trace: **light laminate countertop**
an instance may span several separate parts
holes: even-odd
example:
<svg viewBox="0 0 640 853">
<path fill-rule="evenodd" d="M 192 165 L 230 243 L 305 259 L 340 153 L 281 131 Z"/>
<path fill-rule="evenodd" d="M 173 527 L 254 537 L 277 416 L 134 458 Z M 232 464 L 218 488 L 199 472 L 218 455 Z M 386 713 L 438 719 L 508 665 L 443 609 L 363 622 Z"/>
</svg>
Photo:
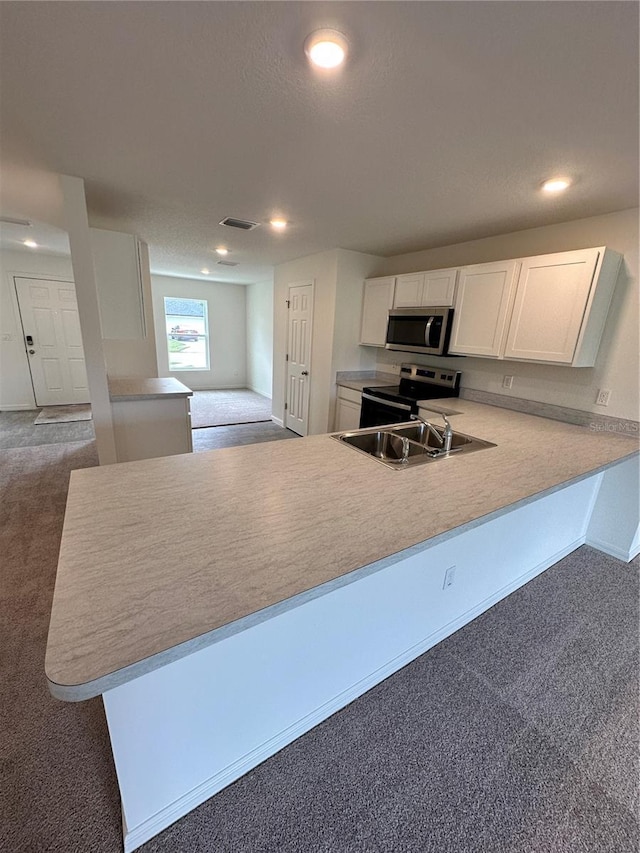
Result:
<svg viewBox="0 0 640 853">
<path fill-rule="evenodd" d="M 108 379 L 109 394 L 111 402 L 119 402 L 137 400 L 176 398 L 192 396 L 194 392 L 178 380 L 172 377 L 162 378 L 142 378 L 133 377 L 129 378 L 118 378 Z"/>
<path fill-rule="evenodd" d="M 396 374 L 388 374 L 380 372 L 368 372 L 368 375 L 353 373 L 347 374 L 338 374 L 336 381 L 337 386 L 346 387 L 357 391 L 361 391 L 366 387 L 379 387 L 389 385 L 397 385 L 401 378 Z"/>
<path fill-rule="evenodd" d="M 497 447 L 396 471 L 325 435 L 78 470 L 72 473 L 62 539 L 46 659 L 46 671 L 53 694 L 70 701 L 88 698 L 355 579 L 379 560 L 381 566 L 394 562 L 399 551 L 459 534 L 462 530 L 639 452 L 637 438 L 610 434 L 458 399 L 453 424 L 456 430 L 497 443 Z"/>
</svg>

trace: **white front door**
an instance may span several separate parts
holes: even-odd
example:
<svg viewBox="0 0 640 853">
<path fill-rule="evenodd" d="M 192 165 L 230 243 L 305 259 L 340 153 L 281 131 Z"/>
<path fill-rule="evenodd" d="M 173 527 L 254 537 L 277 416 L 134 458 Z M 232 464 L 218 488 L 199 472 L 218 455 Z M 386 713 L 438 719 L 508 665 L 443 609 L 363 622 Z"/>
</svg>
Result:
<svg viewBox="0 0 640 853">
<path fill-rule="evenodd" d="M 308 431 L 310 371 L 313 294 L 313 283 L 301 285 L 293 285 L 289 287 L 288 310 L 288 341 L 287 386 L 285 420 L 285 426 L 300 435 L 305 436 Z"/>
<path fill-rule="evenodd" d="M 14 277 L 36 403 L 38 406 L 61 405 L 90 402 L 74 282 L 67 282 Z"/>
</svg>

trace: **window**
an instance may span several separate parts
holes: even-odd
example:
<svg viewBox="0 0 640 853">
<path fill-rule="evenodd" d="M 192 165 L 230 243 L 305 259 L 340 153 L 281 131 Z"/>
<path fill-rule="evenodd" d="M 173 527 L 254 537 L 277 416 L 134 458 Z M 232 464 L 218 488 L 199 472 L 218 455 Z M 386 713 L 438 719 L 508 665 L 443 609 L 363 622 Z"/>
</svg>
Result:
<svg viewBox="0 0 640 853">
<path fill-rule="evenodd" d="M 192 370 L 209 370 L 208 320 L 207 313 L 207 304 L 205 300 L 188 299 L 172 297 L 164 297 L 164 303 L 169 365 L 169 371 Z"/>
</svg>

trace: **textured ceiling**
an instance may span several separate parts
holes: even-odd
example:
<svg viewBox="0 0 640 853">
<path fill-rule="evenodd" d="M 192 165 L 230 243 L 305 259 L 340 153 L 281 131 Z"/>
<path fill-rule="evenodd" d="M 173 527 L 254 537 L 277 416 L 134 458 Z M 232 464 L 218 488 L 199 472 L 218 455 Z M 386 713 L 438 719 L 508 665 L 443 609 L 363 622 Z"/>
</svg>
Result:
<svg viewBox="0 0 640 853">
<path fill-rule="evenodd" d="M 628 2 L 479 2 L 0 2 L 0 154 L 4 173 L 1 215 L 35 216 L 37 203 L 16 175 L 62 173 L 84 177 L 91 225 L 135 232 L 150 244 L 153 270 L 195 277 L 207 265 L 217 280 L 247 283 L 268 278 L 273 264 L 338 246 L 385 256 L 633 207 L 638 204 L 638 4 Z M 334 26 L 346 34 L 352 46 L 347 66 L 339 73 L 312 73 L 301 49 L 305 36 L 319 26 Z M 543 178 L 567 173 L 576 183 L 562 198 L 545 198 L 538 188 Z M 217 223 L 228 214 L 265 223 L 248 234 L 221 227 Z M 215 246 L 228 245 L 235 268 L 216 267 Z M 274 234 L 265 222 L 276 213 L 292 222 L 285 234 Z"/>
</svg>

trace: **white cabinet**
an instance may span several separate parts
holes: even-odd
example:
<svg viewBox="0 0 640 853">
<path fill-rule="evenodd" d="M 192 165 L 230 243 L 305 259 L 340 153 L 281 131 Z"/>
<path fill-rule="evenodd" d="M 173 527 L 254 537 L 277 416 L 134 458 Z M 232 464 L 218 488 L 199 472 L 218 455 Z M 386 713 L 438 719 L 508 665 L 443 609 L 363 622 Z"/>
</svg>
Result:
<svg viewBox="0 0 640 853">
<path fill-rule="evenodd" d="M 109 384 L 117 458 L 118 462 L 131 461 L 193 452 L 192 441 L 190 403 L 191 390 L 173 378 L 126 379 L 110 378 Z"/>
<path fill-rule="evenodd" d="M 454 303 L 456 281 L 458 273 L 458 269 L 445 269 L 400 275 L 396 277 L 395 295 L 393 308 L 410 307 L 451 307 Z"/>
<path fill-rule="evenodd" d="M 102 335 L 103 339 L 140 339 L 146 337 L 140 246 L 138 239 L 130 234 L 91 228 L 90 235 L 98 296 Z"/>
<path fill-rule="evenodd" d="M 464 267 L 460 270 L 449 351 L 453 353 L 498 358 L 501 354 L 512 301 L 518 264 L 515 260 L 505 261 Z"/>
<path fill-rule="evenodd" d="M 336 406 L 335 431 L 342 431 L 359 429 L 361 406 L 361 392 L 339 385 Z"/>
<path fill-rule="evenodd" d="M 622 258 L 618 253 L 602 246 L 595 249 L 582 249 L 572 252 L 560 252 L 512 261 L 466 267 L 461 269 L 449 351 L 465 355 L 569 365 L 573 367 L 592 367 L 595 362 Z"/>
<path fill-rule="evenodd" d="M 384 347 L 386 339 L 388 312 L 393 305 L 395 285 L 395 277 L 382 277 L 365 280 L 364 284 L 361 323 L 360 344 L 364 345 Z"/>
<path fill-rule="evenodd" d="M 621 261 L 619 253 L 600 247 L 462 268 L 459 279 L 450 348 L 453 353 L 505 359 L 570 365 L 577 367 L 594 365 Z"/>
<path fill-rule="evenodd" d="M 610 252 L 605 261 L 605 249 L 597 248 L 522 259 L 513 309 L 504 350 L 504 358 L 547 362 L 577 366 L 593 366 L 617 276 L 620 257 Z"/>
</svg>

